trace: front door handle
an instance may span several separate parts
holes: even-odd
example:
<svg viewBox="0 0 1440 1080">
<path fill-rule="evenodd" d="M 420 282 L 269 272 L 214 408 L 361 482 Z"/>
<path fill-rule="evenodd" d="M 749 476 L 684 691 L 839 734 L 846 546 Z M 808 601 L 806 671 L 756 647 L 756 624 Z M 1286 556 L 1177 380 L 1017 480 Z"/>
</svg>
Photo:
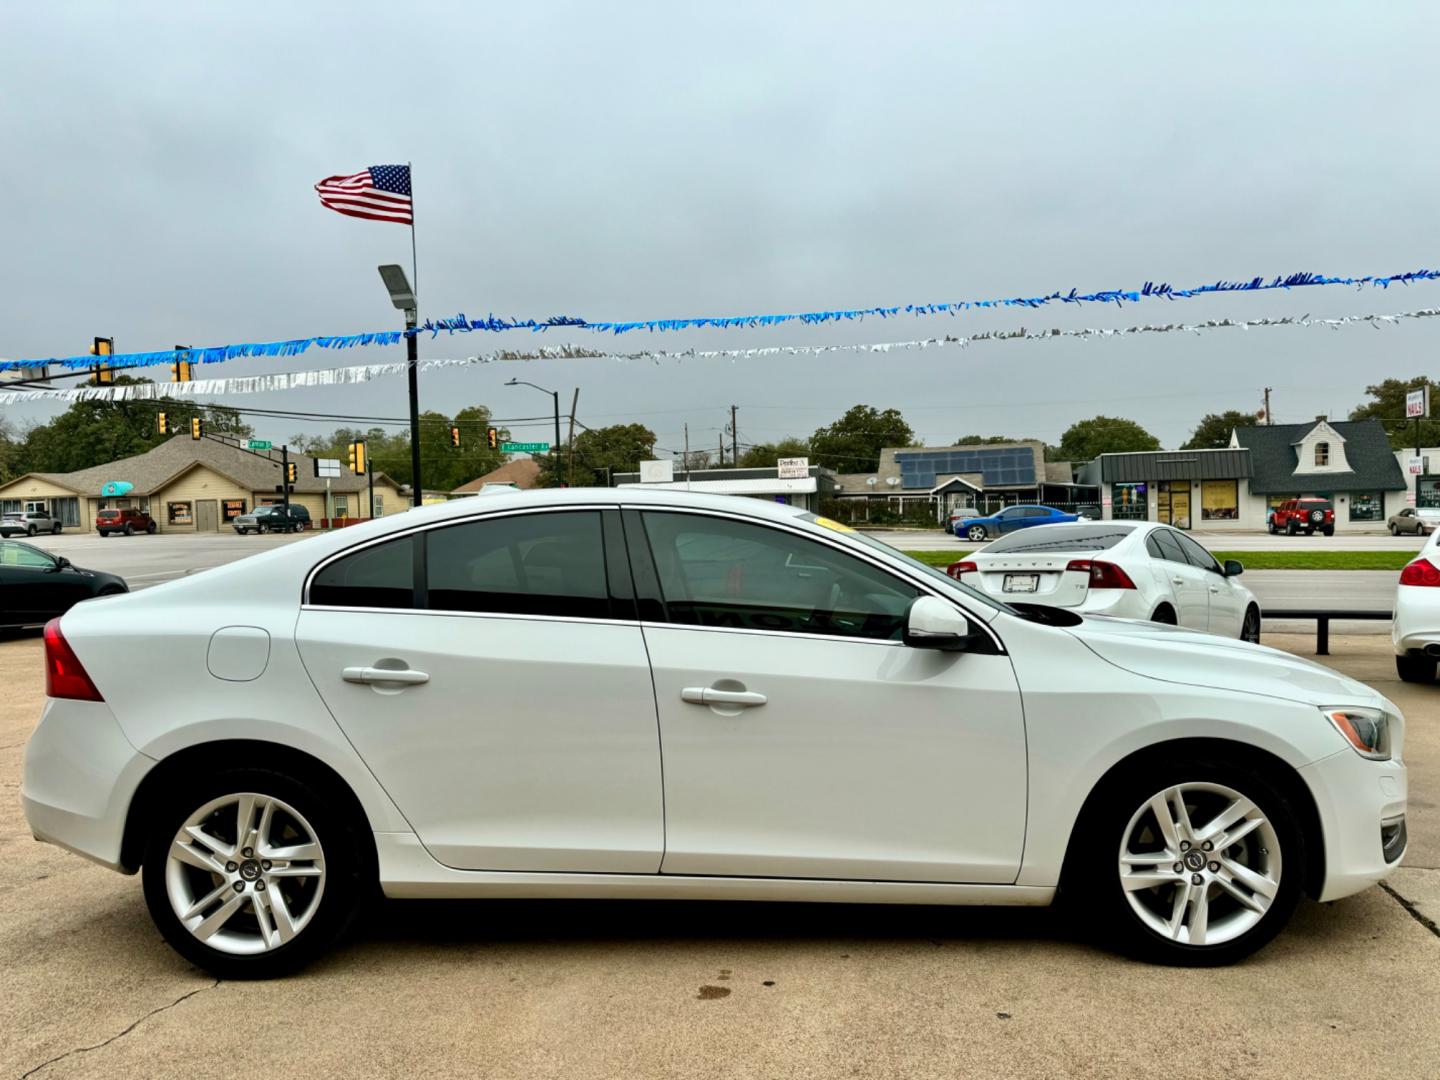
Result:
<svg viewBox="0 0 1440 1080">
<path fill-rule="evenodd" d="M 420 684 L 430 681 L 428 673 L 413 669 L 394 669 L 363 666 L 353 666 L 342 669 L 342 677 L 345 682 L 364 684 L 385 683 Z"/>
<path fill-rule="evenodd" d="M 1218 594 L 1221 590 L 1216 586 L 1209 586 L 1209 592 L 1212 594 Z"/>
<path fill-rule="evenodd" d="M 1181 577 L 1172 577 L 1172 583 L 1176 585 L 1183 585 L 1185 580 Z"/>
<path fill-rule="evenodd" d="M 766 695 L 756 692 L 719 689 L 712 687 L 689 687 L 681 689 L 681 698 L 684 702 L 701 705 L 727 705 L 743 707 L 756 707 L 765 705 L 768 699 Z"/>
</svg>

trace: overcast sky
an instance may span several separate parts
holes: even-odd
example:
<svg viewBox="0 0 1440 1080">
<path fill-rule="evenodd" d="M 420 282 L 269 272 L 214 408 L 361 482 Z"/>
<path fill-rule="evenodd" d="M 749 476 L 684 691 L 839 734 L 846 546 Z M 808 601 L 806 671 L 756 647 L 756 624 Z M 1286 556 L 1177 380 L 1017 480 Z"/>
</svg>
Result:
<svg viewBox="0 0 1440 1080">
<path fill-rule="evenodd" d="M 413 161 L 422 317 L 467 313 L 612 319 L 798 311 L 1137 286 L 1149 278 L 1179 284 L 1308 270 L 1337 274 L 1386 273 L 1440 264 L 1433 78 L 1440 11 L 1434 3 L 978 4 L 970 3 L 407 3 L 85 4 L 53 0 L 0 12 L 0 196 L 0 356 L 22 358 L 83 353 L 93 335 L 115 336 L 119 351 L 359 332 L 396 324 L 374 266 L 410 260 L 409 229 L 343 217 L 319 206 L 313 183 L 374 164 Z M 637 419 L 656 431 L 661 447 L 712 446 L 737 403 L 742 443 L 810 433 L 857 402 L 900 408 L 927 444 L 972 432 L 1057 439 L 1069 422 L 1101 412 L 1133 417 L 1173 447 L 1206 411 L 1257 408 L 1268 384 L 1280 421 L 1346 414 L 1380 378 L 1436 372 L 1440 320 L 1387 329 L 1229 331 L 1100 342 L 1048 341 L 893 354 L 674 363 L 583 361 L 496 365 L 424 378 L 422 408 L 487 404 L 502 418 L 548 412 L 548 399 L 501 383 L 515 375 L 579 397 L 579 419 L 594 426 Z M 670 348 L 899 340 L 988 328 L 1070 326 L 1301 313 L 1332 315 L 1440 307 L 1439 283 L 1386 291 L 1333 288 L 1140 304 L 1118 312 L 1091 306 L 787 328 L 625 336 L 622 346 Z M 403 416 L 404 380 L 227 399 L 238 406 Z M 228 363 L 205 374 L 245 374 L 403 359 L 400 347 Z M 421 356 L 459 356 L 541 342 L 513 332 L 424 340 Z M 53 413 L 37 405 L 4 409 L 17 428 Z M 259 433 L 283 439 L 304 425 L 255 420 Z M 596 344 L 595 335 L 571 331 L 543 342 Z M 516 433 L 548 439 L 549 423 Z"/>
</svg>

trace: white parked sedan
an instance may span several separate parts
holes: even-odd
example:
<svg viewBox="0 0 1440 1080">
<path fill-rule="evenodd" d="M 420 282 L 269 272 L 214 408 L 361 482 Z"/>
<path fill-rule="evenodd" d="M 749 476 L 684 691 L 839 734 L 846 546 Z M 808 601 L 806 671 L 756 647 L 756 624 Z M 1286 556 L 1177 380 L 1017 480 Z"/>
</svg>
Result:
<svg viewBox="0 0 1440 1080">
<path fill-rule="evenodd" d="M 1435 682 L 1440 655 L 1440 532 L 1432 532 L 1416 559 L 1403 568 L 1399 581 L 1392 625 L 1392 641 L 1395 649 L 1397 673 L 1403 681 L 1428 683 Z"/>
<path fill-rule="evenodd" d="M 1179 530 L 1153 522 L 1106 521 L 1092 523 L 1045 525 L 1003 537 L 949 567 L 949 574 L 999 600 L 1036 603 L 1073 610 L 1082 614 L 1099 614 L 1154 621 L 1258 643 L 1261 611 L 1253 594 L 1237 580 L 1244 566 L 1233 559 L 1222 566 L 1204 547 Z"/>
<path fill-rule="evenodd" d="M 1406 849 L 1403 721 L 1393 705 L 1369 687 L 1284 653 L 1205 634 L 1033 605 L 1009 606 L 833 522 L 759 501 L 669 492 L 598 489 L 504 493 L 415 510 L 272 551 L 138 593 L 80 605 L 46 628 L 47 706 L 26 750 L 22 800 L 33 834 L 142 880 L 158 928 L 187 959 L 227 978 L 289 971 L 335 941 L 376 886 L 392 897 L 606 897 L 1043 905 L 1062 895 L 1112 940 L 1150 959 L 1189 964 L 1229 963 L 1261 946 L 1283 927 L 1303 893 L 1334 901 L 1385 878 Z"/>
</svg>

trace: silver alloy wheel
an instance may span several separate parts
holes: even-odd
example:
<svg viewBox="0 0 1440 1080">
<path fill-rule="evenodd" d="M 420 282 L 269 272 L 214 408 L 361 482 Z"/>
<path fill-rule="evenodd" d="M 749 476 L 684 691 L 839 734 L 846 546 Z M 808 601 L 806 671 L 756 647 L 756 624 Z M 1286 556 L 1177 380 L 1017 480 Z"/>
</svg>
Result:
<svg viewBox="0 0 1440 1080">
<path fill-rule="evenodd" d="M 272 950 L 294 939 L 310 923 L 319 907 L 325 883 L 325 864 L 322 848 L 311 826 L 295 809 L 277 798 L 245 791 L 211 800 L 188 817 L 171 842 L 165 873 L 166 893 L 177 919 L 198 940 L 219 951 L 236 955 L 252 955 Z"/>
<path fill-rule="evenodd" d="M 1155 794 L 1134 813 L 1122 836 L 1119 857 L 1120 884 L 1133 911 L 1153 932 L 1185 946 L 1216 945 L 1236 939 L 1261 923 L 1278 891 L 1281 875 L 1281 850 L 1275 829 L 1254 802 L 1235 790 L 1217 783 L 1197 782 L 1171 786 Z"/>
<path fill-rule="evenodd" d="M 973 541 L 978 541 L 986 539 L 987 535 L 985 528 L 981 526 L 972 526 L 967 532 L 967 538 Z"/>
</svg>

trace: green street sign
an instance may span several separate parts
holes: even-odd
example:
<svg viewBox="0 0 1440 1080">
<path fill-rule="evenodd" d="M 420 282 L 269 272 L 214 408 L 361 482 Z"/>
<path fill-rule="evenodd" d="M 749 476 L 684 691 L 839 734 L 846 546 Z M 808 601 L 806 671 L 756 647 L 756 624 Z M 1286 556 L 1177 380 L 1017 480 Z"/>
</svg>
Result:
<svg viewBox="0 0 1440 1080">
<path fill-rule="evenodd" d="M 501 451 L 508 453 L 541 453 L 549 451 L 551 445 L 547 442 L 502 442 Z"/>
<path fill-rule="evenodd" d="M 267 440 L 245 439 L 242 444 L 245 449 L 255 451 L 268 450 L 272 449 L 272 442 Z"/>
</svg>

